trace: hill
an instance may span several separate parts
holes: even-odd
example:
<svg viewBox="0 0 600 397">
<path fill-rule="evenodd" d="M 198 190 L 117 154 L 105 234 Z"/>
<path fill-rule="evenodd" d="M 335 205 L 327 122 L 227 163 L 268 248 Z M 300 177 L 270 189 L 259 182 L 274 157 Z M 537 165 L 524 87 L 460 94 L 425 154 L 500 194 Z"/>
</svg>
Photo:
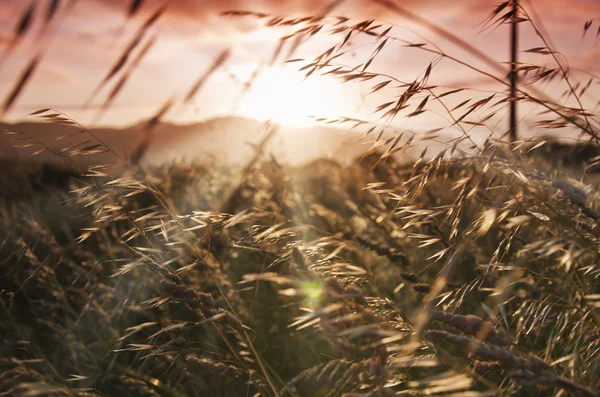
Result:
<svg viewBox="0 0 600 397">
<path fill-rule="evenodd" d="M 200 123 L 185 125 L 161 123 L 152 130 L 152 137 L 149 149 L 145 157 L 145 162 L 151 164 L 168 163 L 177 160 L 202 160 L 208 158 L 218 158 L 221 163 L 242 164 L 252 155 L 253 151 L 251 144 L 259 141 L 264 133 L 264 123 L 252 119 L 233 117 L 213 118 Z M 365 150 L 365 146 L 356 142 L 361 137 L 356 133 L 321 126 L 307 127 L 293 127 L 277 125 L 277 134 L 270 144 L 268 151 L 275 152 L 281 161 L 296 164 L 322 157 L 332 156 L 338 160 L 348 162 Z M 86 132 L 78 134 L 83 129 L 78 126 L 35 122 L 23 122 L 15 124 L 0 123 L 0 130 L 22 132 L 24 137 L 34 137 L 50 147 L 59 151 L 77 144 L 83 147 L 97 143 L 96 139 Z M 124 128 L 93 128 L 89 130 L 95 137 L 99 138 L 120 157 L 125 159 L 145 137 L 147 133 L 146 122 Z M 15 151 L 8 139 L 22 137 L 9 134 L 0 138 L 0 156 L 11 158 L 25 156 L 37 150 L 39 145 Z M 90 156 L 76 156 L 72 158 L 77 164 L 86 165 L 119 161 L 112 152 Z M 43 162 L 59 162 L 51 153 L 43 153 L 36 158 Z"/>
</svg>

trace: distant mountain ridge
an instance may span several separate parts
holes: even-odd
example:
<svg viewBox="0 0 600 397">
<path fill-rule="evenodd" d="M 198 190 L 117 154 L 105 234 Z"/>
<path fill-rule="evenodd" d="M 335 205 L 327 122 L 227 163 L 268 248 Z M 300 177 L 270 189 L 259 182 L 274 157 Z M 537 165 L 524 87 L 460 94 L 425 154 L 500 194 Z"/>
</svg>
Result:
<svg viewBox="0 0 600 397">
<path fill-rule="evenodd" d="M 256 120 L 239 117 L 220 117 L 193 124 L 181 125 L 166 123 L 160 124 L 153 129 L 151 143 L 144 160 L 148 163 L 160 163 L 178 160 L 201 160 L 208 157 L 215 157 L 221 161 L 234 164 L 243 163 L 253 152 L 252 144 L 256 143 L 263 137 L 265 124 Z M 349 161 L 367 150 L 367 146 L 357 143 L 360 134 L 323 126 L 295 127 L 275 125 L 278 131 L 268 148 L 280 161 L 296 164 L 308 161 L 315 158 L 331 156 L 341 161 Z M 79 127 L 48 122 L 22 122 L 13 124 L 0 123 L 0 130 L 22 132 L 26 136 L 33 136 L 56 151 L 79 143 L 83 147 L 98 143 L 88 132 L 58 140 L 62 136 L 67 136 L 81 130 Z M 126 128 L 93 128 L 89 131 L 100 139 L 123 159 L 128 158 L 130 154 L 146 135 L 146 123 L 140 123 Z M 9 139 L 21 138 L 17 135 L 5 135 L 0 138 L 0 157 L 24 157 L 40 148 L 36 146 L 20 149 L 12 148 Z M 118 161 L 112 153 L 105 153 L 88 156 L 76 156 L 72 158 L 76 163 L 85 165 Z M 50 153 L 43 153 L 35 158 L 42 161 L 62 161 Z"/>
</svg>

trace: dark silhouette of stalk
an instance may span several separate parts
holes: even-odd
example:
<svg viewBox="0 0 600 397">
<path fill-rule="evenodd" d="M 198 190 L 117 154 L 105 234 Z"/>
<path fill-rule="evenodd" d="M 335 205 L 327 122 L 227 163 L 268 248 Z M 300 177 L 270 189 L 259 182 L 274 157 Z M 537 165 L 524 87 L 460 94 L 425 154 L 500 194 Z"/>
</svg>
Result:
<svg viewBox="0 0 600 397">
<path fill-rule="evenodd" d="M 516 102 L 517 82 L 518 76 L 516 71 L 517 65 L 518 28 L 517 14 L 518 12 L 518 0 L 513 0 L 512 5 L 511 39 L 511 61 L 510 82 L 510 143 L 513 144 L 517 141 L 517 109 Z"/>
</svg>

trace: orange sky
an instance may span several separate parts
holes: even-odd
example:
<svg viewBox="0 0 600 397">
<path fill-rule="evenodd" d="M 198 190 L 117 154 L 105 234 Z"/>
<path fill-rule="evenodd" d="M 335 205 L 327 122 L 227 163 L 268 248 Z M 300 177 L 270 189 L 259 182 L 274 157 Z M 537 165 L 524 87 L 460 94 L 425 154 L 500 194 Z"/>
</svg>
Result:
<svg viewBox="0 0 600 397">
<path fill-rule="evenodd" d="M 23 68 L 36 52 L 43 52 L 42 62 L 14 107 L 4 118 L 11 120 L 20 119 L 30 111 L 51 106 L 84 123 L 98 122 L 102 124 L 127 125 L 151 116 L 168 98 L 182 96 L 222 50 L 230 49 L 231 55 L 194 98 L 193 103 L 166 115 L 172 121 L 186 123 L 216 116 L 234 114 L 259 118 L 279 118 L 281 122 L 299 123 L 308 115 L 331 117 L 341 116 L 368 117 L 375 106 L 393 99 L 396 93 L 387 89 L 365 98 L 374 82 L 341 84 L 329 77 L 312 76 L 304 82 L 296 64 L 283 65 L 278 62 L 271 68 L 263 69 L 250 92 L 241 97 L 243 85 L 260 64 L 268 62 L 284 30 L 262 27 L 263 22 L 252 18 L 231 18 L 218 15 L 224 10 L 242 9 L 294 16 L 315 15 L 322 9 L 324 1 L 238 0 L 229 1 L 168 0 L 168 9 L 151 31 L 157 38 L 156 44 L 143 59 L 110 109 L 98 119 L 94 118 L 109 89 L 105 88 L 85 111 L 80 109 L 149 13 L 165 2 L 146 0 L 133 18 L 127 21 L 126 14 L 129 0 L 64 0 L 55 19 L 42 37 L 39 33 L 49 0 L 41 0 L 37 2 L 33 27 L 10 56 L 3 61 L 0 70 L 0 91 L 4 98 Z M 556 49 L 564 55 L 572 68 L 600 74 L 600 46 L 596 45 L 595 36 L 600 21 L 595 21 L 586 36 L 582 38 L 584 21 L 600 16 L 600 0 L 522 0 L 523 7 L 538 16 Z M 499 2 L 486 0 L 402 0 L 399 4 L 465 40 L 499 62 L 508 61 L 508 26 L 482 32 L 479 24 Z M 359 20 L 374 18 L 396 25 L 391 32 L 394 36 L 415 42 L 430 41 L 448 53 L 491 72 L 489 67 L 424 27 L 402 18 L 370 0 L 345 0 L 331 13 Z M 406 81 L 412 81 L 425 70 L 434 57 L 420 50 L 389 44 L 368 70 L 389 74 Z M 432 81 L 438 84 L 498 90 L 498 86 L 461 66 L 444 59 L 432 71 Z M 0 45 L 6 47 L 11 40 L 17 21 L 31 2 L 22 0 L 2 0 L 0 4 Z M 320 33 L 302 45 L 294 56 L 309 58 L 340 42 L 343 37 Z M 354 48 L 342 60 L 348 64 L 364 63 L 374 49 L 371 38 L 352 38 L 347 49 Z M 520 49 L 526 49 L 543 45 L 530 28 L 521 23 Z M 551 59 L 539 55 L 521 54 L 521 60 L 546 64 Z M 589 105 L 600 95 L 596 83 Z M 542 87 L 552 94 L 558 93 L 562 87 Z M 74 7 L 67 12 L 69 1 Z M 584 73 L 576 78 L 587 79 Z"/>
</svg>

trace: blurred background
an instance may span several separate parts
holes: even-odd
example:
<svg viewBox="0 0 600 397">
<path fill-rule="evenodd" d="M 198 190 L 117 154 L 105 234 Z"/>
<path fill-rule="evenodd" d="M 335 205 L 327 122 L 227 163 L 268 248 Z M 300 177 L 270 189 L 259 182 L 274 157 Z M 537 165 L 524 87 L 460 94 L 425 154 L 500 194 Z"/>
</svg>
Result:
<svg viewBox="0 0 600 397">
<path fill-rule="evenodd" d="M 275 141 L 284 160 L 294 163 L 332 153 L 349 159 L 361 151 L 353 134 L 339 135 L 340 125 L 316 126 L 315 118 L 353 117 L 419 133 L 442 127 L 444 136 L 459 133 L 440 107 L 419 117 L 382 120 L 373 110 L 398 96 L 391 85 L 369 95 L 374 81 L 341 83 L 338 76 L 316 72 L 307 79 L 297 63 L 284 63 L 291 58 L 311 59 L 339 43 L 345 33 L 333 34 L 326 28 L 308 38 L 280 40 L 296 30 L 297 26 L 265 26 L 271 17 L 345 16 L 352 24 L 377 18 L 380 24 L 394 24 L 389 34 L 405 41 L 389 42 L 370 65 L 368 70 L 410 82 L 421 76 L 431 62 L 434 66 L 428 83 L 441 87 L 470 89 L 453 96 L 457 103 L 477 95 L 508 90 L 493 77 L 506 81 L 510 51 L 509 26 L 487 20 L 499 1 L 402 1 L 402 12 L 395 11 L 384 1 L 353 0 L 317 1 L 231 1 L 153 0 L 139 1 L 95 0 L 41 1 L 3 0 L 0 4 L 0 92 L 8 94 L 35 57 L 38 61 L 35 69 L 1 121 L 9 124 L 32 120 L 28 113 L 50 107 L 88 128 L 103 127 L 108 144 L 116 151 L 131 150 L 141 138 L 141 125 L 178 98 L 187 98 L 181 106 L 172 106 L 159 117 L 163 124 L 156 131 L 148 160 L 159 161 L 213 154 L 232 160 L 246 158 L 249 152 L 245 140 L 254 141 L 259 122 L 271 120 L 283 126 Z M 595 24 L 584 37 L 584 24 L 594 15 L 600 15 L 600 2 L 593 0 L 545 0 L 523 0 L 522 5 L 558 55 L 558 60 L 583 83 L 599 71 L 600 48 Z M 553 57 L 525 50 L 545 47 L 531 25 L 525 22 L 519 30 L 519 62 L 553 65 Z M 537 126 L 535 116 L 538 107 L 525 105 L 518 116 L 521 136 L 550 135 L 575 138 L 577 134 L 568 127 L 554 130 Z M 348 39 L 344 55 L 336 59 L 339 64 L 354 66 L 367 62 L 375 47 L 372 39 L 365 35 Z M 483 126 L 473 126 L 470 132 L 474 137 L 505 133 L 508 109 L 503 109 Z M 551 99 L 559 101 L 567 86 L 561 81 L 544 84 L 541 88 Z M 416 47 L 406 47 L 405 42 L 426 44 L 462 61 L 463 65 Z M 270 15 L 264 18 L 222 16 L 223 11 L 246 10 Z M 584 108 L 596 109 L 598 87 L 595 82 L 584 99 Z M 438 28 L 474 46 L 481 54 L 472 54 L 441 33 Z M 42 139 L 65 133 L 65 126 L 46 126 Z M 5 145 L 1 148 L 6 156 L 15 152 Z M 107 79 L 117 64 L 122 68 Z M 496 68 L 490 67 L 490 61 L 498 63 Z"/>
</svg>

